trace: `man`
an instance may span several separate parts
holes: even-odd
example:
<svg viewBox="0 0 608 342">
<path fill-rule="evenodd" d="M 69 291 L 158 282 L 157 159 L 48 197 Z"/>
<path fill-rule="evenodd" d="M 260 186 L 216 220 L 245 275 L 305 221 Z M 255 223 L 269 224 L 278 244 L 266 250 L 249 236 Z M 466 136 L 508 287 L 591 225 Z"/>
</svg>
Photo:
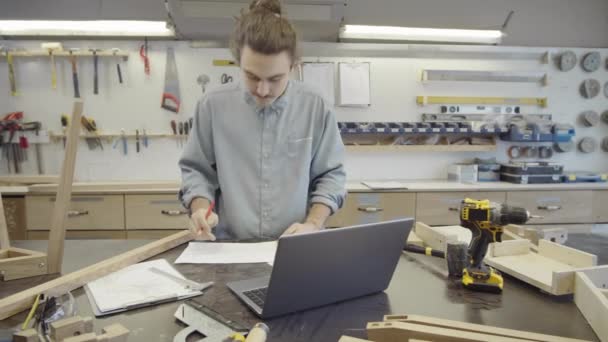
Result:
<svg viewBox="0 0 608 342">
<path fill-rule="evenodd" d="M 288 80 L 296 59 L 296 34 L 291 24 L 282 16 L 279 0 L 259 0 L 252 3 L 249 10 L 238 19 L 231 48 L 242 72 L 243 84 L 225 85 L 206 94 L 197 105 L 192 133 L 179 164 L 182 174 L 182 187 L 179 195 L 184 206 L 190 209 L 192 228 L 204 239 L 216 240 L 211 228 L 217 226 L 215 232 L 220 239 L 253 239 L 276 238 L 283 234 L 305 233 L 323 229 L 326 219 L 342 206 L 345 194 L 344 149 L 332 110 L 319 95 L 298 82 Z M 217 214 L 209 209 L 214 202 Z"/>
</svg>

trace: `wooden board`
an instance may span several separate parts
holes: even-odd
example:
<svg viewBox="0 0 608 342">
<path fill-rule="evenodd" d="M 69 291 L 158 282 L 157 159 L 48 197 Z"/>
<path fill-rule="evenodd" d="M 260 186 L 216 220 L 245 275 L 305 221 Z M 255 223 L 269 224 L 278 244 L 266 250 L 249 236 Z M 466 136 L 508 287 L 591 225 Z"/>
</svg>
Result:
<svg viewBox="0 0 608 342">
<path fill-rule="evenodd" d="M 0 184 L 16 184 L 20 185 L 23 184 L 27 185 L 36 184 L 56 184 L 59 180 L 59 176 L 55 175 L 26 175 L 28 176 L 22 175 L 4 175 L 0 177 Z"/>
<path fill-rule="evenodd" d="M 34 276 L 43 275 L 47 273 L 47 259 L 46 254 L 34 251 L 27 250 L 19 248 L 11 247 L 11 248 L 0 250 L 0 280 L 6 281 Z"/>
<path fill-rule="evenodd" d="M 0 195 L 0 249 L 6 249 L 10 248 L 10 241 L 8 233 L 8 228 L 6 222 L 1 194 Z"/>
<path fill-rule="evenodd" d="M 516 338 L 540 342 L 582 342 L 583 340 L 567 338 L 524 331 L 503 328 L 478 324 L 456 321 L 425 316 L 415 315 L 385 315 L 383 320 L 386 322 L 398 321 L 429 326 L 450 328 L 464 331 L 480 333 L 497 336 Z"/>
<path fill-rule="evenodd" d="M 43 293 L 50 295 L 57 295 L 62 294 L 80 287 L 89 282 L 130 265 L 137 263 L 187 242 L 193 239 L 190 231 L 182 231 L 165 238 L 151 243 L 103 261 L 29 289 L 2 299 L 0 299 L 0 321 L 31 307 L 37 295 Z"/>
<path fill-rule="evenodd" d="M 373 341 L 390 342 L 398 342 L 407 341 L 410 339 L 416 339 L 429 340 L 435 342 L 521 342 L 522 340 L 518 338 L 502 337 L 480 333 L 434 326 L 395 321 L 389 322 L 372 322 L 367 324 L 367 328 L 368 338 Z"/>
<path fill-rule="evenodd" d="M 98 231 L 90 230 L 82 231 L 84 230 L 68 230 L 66 233 L 66 240 L 89 239 L 123 239 L 127 238 L 126 230 L 102 230 Z M 48 240 L 49 236 L 49 231 L 48 230 L 44 231 L 27 231 L 27 240 Z M 168 234 L 164 236 L 171 235 Z"/>
<path fill-rule="evenodd" d="M 67 140 L 65 156 L 62 168 L 51 224 L 48 253 L 48 273 L 57 273 L 61 272 L 64 249 L 64 243 L 66 227 L 65 224 L 67 219 L 72 187 L 78 142 L 78 138 L 83 107 L 83 102 L 75 102 L 69 128 L 69 132 Z"/>
<path fill-rule="evenodd" d="M 601 273 L 605 281 L 604 284 L 608 283 L 608 266 L 601 270 L 594 270 L 578 272 L 575 273 L 575 282 L 574 301 L 577 306 L 596 334 L 602 342 L 608 342 L 608 298 L 601 292 L 596 283 L 592 281 L 591 277 L 597 277 Z"/>
<path fill-rule="evenodd" d="M 166 237 L 176 233 L 181 230 L 161 230 L 156 229 L 152 230 L 126 230 L 126 239 L 158 239 Z"/>
<path fill-rule="evenodd" d="M 453 226 L 433 227 L 429 226 L 422 222 L 416 222 L 415 232 L 418 237 L 424 241 L 425 245 L 433 249 L 445 252 L 447 241 L 460 241 L 468 244 L 471 239 L 471 232 L 467 229 L 460 226 Z"/>
</svg>

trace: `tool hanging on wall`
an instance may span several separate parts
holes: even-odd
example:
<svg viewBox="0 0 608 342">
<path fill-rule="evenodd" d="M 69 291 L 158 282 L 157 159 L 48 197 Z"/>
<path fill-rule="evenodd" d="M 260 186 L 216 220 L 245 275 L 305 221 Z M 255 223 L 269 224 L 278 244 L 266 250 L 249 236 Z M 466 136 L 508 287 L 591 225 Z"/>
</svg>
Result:
<svg viewBox="0 0 608 342">
<path fill-rule="evenodd" d="M 206 85 L 210 82 L 210 80 L 209 76 L 205 74 L 202 74 L 197 77 L 197 83 L 201 86 L 202 94 L 204 94 L 206 89 Z"/>
<path fill-rule="evenodd" d="M 73 53 L 79 50 L 75 48 L 71 48 L 70 51 L 70 59 L 72 70 L 73 81 L 74 93 L 74 97 L 76 98 L 80 98 L 79 85 L 77 69 L 77 62 L 76 57 Z M 64 140 L 64 144 L 65 146 L 65 142 Z"/>
<path fill-rule="evenodd" d="M 161 102 L 161 107 L 172 112 L 177 113 L 179 112 L 180 104 L 180 96 L 178 76 L 177 68 L 176 64 L 175 55 L 173 48 L 167 48 L 167 53 L 165 75 L 165 84 Z"/>
<path fill-rule="evenodd" d="M 139 153 L 140 151 L 140 142 L 139 131 L 140 130 L 136 129 L 136 134 L 135 138 L 136 142 L 136 152 Z"/>
<path fill-rule="evenodd" d="M 237 66 L 237 63 L 234 61 L 230 60 L 214 59 L 212 63 L 214 67 L 215 66 Z"/>
<path fill-rule="evenodd" d="M 150 62 L 148 54 L 148 42 L 147 38 L 145 38 L 144 43 L 140 48 L 140 57 L 142 58 L 144 65 L 144 70 L 145 74 L 149 76 L 151 67 L 150 66 Z"/>
<path fill-rule="evenodd" d="M 558 67 L 560 71 L 566 72 L 571 70 L 576 66 L 577 62 L 577 58 L 576 54 L 572 51 L 568 50 L 561 54 L 559 56 L 557 60 Z"/>
<path fill-rule="evenodd" d="M 600 82 L 595 79 L 586 79 L 588 80 L 584 80 L 579 89 L 581 96 L 587 99 L 591 99 L 595 97 L 599 94 L 601 87 Z"/>
<path fill-rule="evenodd" d="M 120 61 L 120 57 L 119 57 L 116 65 L 118 80 L 119 80 L 119 84 L 122 84 L 123 82 L 122 74 L 121 70 Z M 119 51 L 119 49 L 117 48 L 113 48 L 112 50 L 114 55 L 116 56 L 116 55 Z"/>
<path fill-rule="evenodd" d="M 17 96 L 16 80 L 15 76 L 14 65 L 13 57 L 11 53 L 7 50 L 6 51 L 8 70 L 9 79 L 11 94 L 13 96 Z"/>
<path fill-rule="evenodd" d="M 127 140 L 126 136 L 125 131 L 124 129 L 121 129 L 121 137 L 123 148 L 123 150 L 125 157 L 128 153 L 128 147 Z"/>
<path fill-rule="evenodd" d="M 148 146 L 148 136 L 146 130 L 147 129 L 143 129 L 143 145 L 146 149 Z"/>
<path fill-rule="evenodd" d="M 66 146 L 66 134 L 69 121 L 68 116 L 64 114 L 62 114 L 60 120 L 62 128 L 63 136 L 62 141 L 63 139 L 63 147 L 65 150 Z"/>
<path fill-rule="evenodd" d="M 225 73 L 224 72 L 221 76 L 220 80 L 221 84 L 225 84 L 233 82 L 233 77 Z"/>
<path fill-rule="evenodd" d="M 578 146 L 581 153 L 590 153 L 594 152 L 597 148 L 598 143 L 597 142 L 594 138 L 590 137 L 583 137 L 579 142 Z"/>
<path fill-rule="evenodd" d="M 588 53 L 582 58 L 581 62 L 581 66 L 585 72 L 593 72 L 599 69 L 599 68 L 601 64 L 601 56 L 599 52 L 595 51 L 593 52 Z"/>
<path fill-rule="evenodd" d="M 54 53 L 63 50 L 62 48 L 62 44 L 58 42 L 46 42 L 41 44 L 41 48 L 44 50 L 48 51 L 51 67 L 51 81 L 52 89 L 56 89 L 57 87 L 57 78 L 55 61 L 54 57 Z"/>
<path fill-rule="evenodd" d="M 183 145 L 183 140 L 184 128 L 184 124 L 183 122 L 179 122 L 178 125 L 178 129 L 179 137 L 178 139 L 180 147 L 184 146 Z"/>
<path fill-rule="evenodd" d="M 96 136 L 98 132 L 97 129 L 96 123 L 94 119 L 88 118 L 83 115 L 81 117 L 81 123 L 88 133 L 95 134 Z M 94 150 L 98 145 L 102 151 L 103 150 L 103 146 L 100 138 L 96 138 L 86 138 L 85 140 L 90 150 Z"/>
<path fill-rule="evenodd" d="M 177 125 L 175 120 L 171 120 L 170 124 L 171 130 L 172 128 L 173 135 L 177 137 Z M 179 140 L 178 142 L 176 138 L 176 143 L 179 148 Z"/>
<path fill-rule="evenodd" d="M 589 111 L 585 111 L 580 114 L 579 116 L 579 120 L 581 124 L 587 127 L 593 127 L 597 125 L 600 121 L 600 116 L 596 111 L 590 110 Z"/>
<path fill-rule="evenodd" d="M 96 96 L 99 92 L 98 77 L 98 62 L 99 58 L 97 54 L 98 49 L 90 49 L 90 52 L 91 50 L 93 54 L 94 74 L 94 93 Z"/>
</svg>

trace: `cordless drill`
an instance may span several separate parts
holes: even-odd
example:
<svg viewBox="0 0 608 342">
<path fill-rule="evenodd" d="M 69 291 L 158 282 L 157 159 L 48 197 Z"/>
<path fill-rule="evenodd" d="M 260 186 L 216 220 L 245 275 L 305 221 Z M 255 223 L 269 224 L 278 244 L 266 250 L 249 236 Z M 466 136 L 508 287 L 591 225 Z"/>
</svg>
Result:
<svg viewBox="0 0 608 342">
<path fill-rule="evenodd" d="M 468 250 L 469 264 L 463 271 L 462 282 L 465 288 L 481 291 L 492 292 L 501 292 L 503 287 L 503 279 L 500 273 L 496 270 L 484 264 L 483 261 L 490 242 L 501 242 L 503 226 L 510 224 L 524 224 L 532 217 L 526 209 L 497 203 L 493 203 L 488 200 L 477 200 L 466 198 L 461 202 L 460 213 L 461 226 L 462 226 L 472 231 L 472 238 Z"/>
</svg>

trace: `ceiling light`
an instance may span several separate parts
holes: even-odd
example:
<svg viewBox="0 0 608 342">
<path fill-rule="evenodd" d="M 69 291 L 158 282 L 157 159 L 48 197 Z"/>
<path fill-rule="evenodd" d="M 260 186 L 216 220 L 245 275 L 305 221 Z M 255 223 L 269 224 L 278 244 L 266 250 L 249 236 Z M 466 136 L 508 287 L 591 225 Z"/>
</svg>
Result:
<svg viewBox="0 0 608 342">
<path fill-rule="evenodd" d="M 353 25 L 344 25 L 340 30 L 339 36 L 341 39 L 364 40 L 376 40 L 434 42 L 466 43 L 485 44 L 499 44 L 504 34 L 498 30 L 478 30 L 456 29 L 419 28 L 401 27 L 379 26 Z"/>
<path fill-rule="evenodd" d="M 82 21 L 52 21 L 30 20 L 0 20 L 0 36 L 121 36 L 125 37 L 134 36 L 159 37 L 171 37 L 175 35 L 174 30 L 167 26 L 166 22 L 162 21 L 124 21 L 104 20 Z"/>
</svg>

